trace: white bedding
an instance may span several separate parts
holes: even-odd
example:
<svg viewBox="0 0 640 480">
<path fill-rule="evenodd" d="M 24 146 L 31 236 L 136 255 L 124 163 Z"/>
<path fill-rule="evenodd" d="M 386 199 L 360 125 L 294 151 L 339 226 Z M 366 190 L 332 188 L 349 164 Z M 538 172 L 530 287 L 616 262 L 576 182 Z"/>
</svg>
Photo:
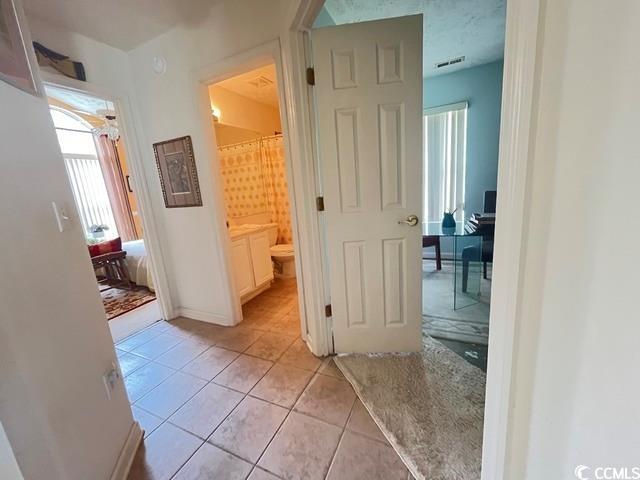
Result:
<svg viewBox="0 0 640 480">
<path fill-rule="evenodd" d="M 128 253 L 125 259 L 131 280 L 140 286 L 147 286 L 151 291 L 155 291 L 151 268 L 151 263 L 148 257 L 143 240 L 134 240 L 136 241 L 123 242 L 122 249 Z"/>
</svg>

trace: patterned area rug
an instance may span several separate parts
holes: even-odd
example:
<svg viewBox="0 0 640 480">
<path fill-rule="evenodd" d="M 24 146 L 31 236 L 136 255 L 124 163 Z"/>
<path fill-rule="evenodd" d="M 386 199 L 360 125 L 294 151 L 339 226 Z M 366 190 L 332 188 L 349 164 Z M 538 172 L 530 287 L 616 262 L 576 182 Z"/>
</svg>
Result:
<svg viewBox="0 0 640 480">
<path fill-rule="evenodd" d="M 130 290 L 113 287 L 105 289 L 101 289 L 101 294 L 105 310 L 108 320 L 112 319 L 137 308 L 156 299 L 156 295 L 145 287 L 135 287 Z"/>
</svg>

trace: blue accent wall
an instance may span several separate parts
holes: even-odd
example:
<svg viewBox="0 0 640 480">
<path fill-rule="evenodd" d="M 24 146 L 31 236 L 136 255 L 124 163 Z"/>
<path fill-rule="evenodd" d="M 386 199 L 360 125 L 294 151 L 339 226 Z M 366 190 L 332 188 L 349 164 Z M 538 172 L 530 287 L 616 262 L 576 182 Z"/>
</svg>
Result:
<svg viewBox="0 0 640 480">
<path fill-rule="evenodd" d="M 502 85 L 503 62 L 499 61 L 452 73 L 423 79 L 423 104 L 425 109 L 463 101 L 469 101 L 467 124 L 467 157 L 465 189 L 465 214 L 467 218 L 473 213 L 483 211 L 483 196 L 485 190 L 496 190 L 497 182 L 498 152 Z"/>
<path fill-rule="evenodd" d="M 329 13 L 323 5 L 313 25 L 313 28 L 318 28 L 328 26 L 332 26 L 337 25 Z"/>
</svg>

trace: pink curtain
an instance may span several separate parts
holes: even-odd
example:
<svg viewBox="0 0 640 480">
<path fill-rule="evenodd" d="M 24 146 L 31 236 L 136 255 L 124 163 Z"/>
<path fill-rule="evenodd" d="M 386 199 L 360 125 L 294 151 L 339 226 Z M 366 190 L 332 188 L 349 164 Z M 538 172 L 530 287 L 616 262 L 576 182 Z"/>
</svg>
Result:
<svg viewBox="0 0 640 480">
<path fill-rule="evenodd" d="M 126 188 L 122 171 L 116 148 L 115 143 L 105 135 L 101 135 L 96 141 L 98 154 L 103 175 L 105 182 L 117 229 L 122 241 L 129 241 L 139 239 L 136 229 L 128 199 Z"/>
</svg>

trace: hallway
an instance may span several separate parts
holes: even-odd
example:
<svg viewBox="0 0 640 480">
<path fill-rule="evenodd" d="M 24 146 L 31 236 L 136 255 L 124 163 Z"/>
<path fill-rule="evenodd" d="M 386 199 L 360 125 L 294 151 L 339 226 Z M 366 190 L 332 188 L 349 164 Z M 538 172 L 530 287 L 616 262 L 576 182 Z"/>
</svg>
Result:
<svg viewBox="0 0 640 480">
<path fill-rule="evenodd" d="M 245 320 L 237 327 L 222 327 L 183 318 L 168 322 L 159 322 L 116 345 L 134 415 L 145 431 L 145 439 L 137 454 L 129 479 L 271 479 L 408 479 L 408 472 L 330 358 L 322 359 L 312 355 L 300 337 L 295 282 L 278 280 L 273 288 L 243 306 Z"/>
</svg>

